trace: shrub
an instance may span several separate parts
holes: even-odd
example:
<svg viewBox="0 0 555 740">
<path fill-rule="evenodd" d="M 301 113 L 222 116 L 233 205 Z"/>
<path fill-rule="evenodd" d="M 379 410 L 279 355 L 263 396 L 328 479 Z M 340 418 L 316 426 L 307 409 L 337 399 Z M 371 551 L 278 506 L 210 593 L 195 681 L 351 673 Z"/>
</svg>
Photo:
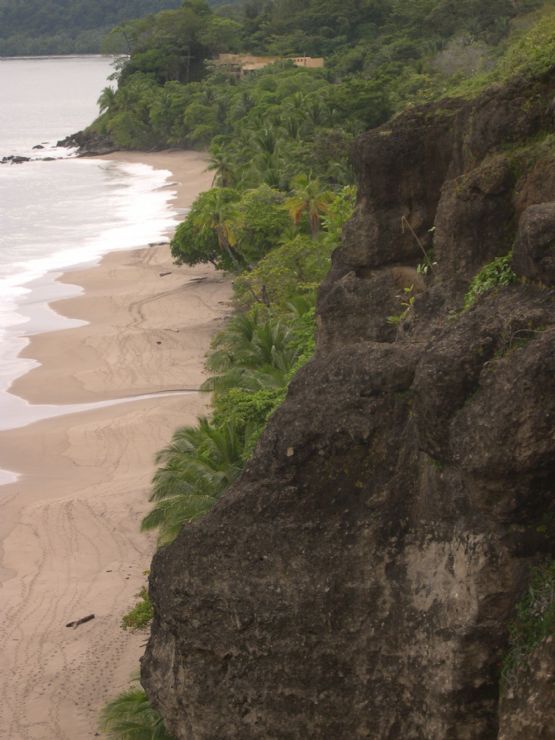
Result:
<svg viewBox="0 0 555 740">
<path fill-rule="evenodd" d="M 136 631 L 146 629 L 150 623 L 153 617 L 153 609 L 147 589 L 144 586 L 137 595 L 139 600 L 136 604 L 122 619 L 122 628 L 126 630 Z"/>
<path fill-rule="evenodd" d="M 111 738 L 119 740 L 173 740 L 166 730 L 161 717 L 150 705 L 144 691 L 139 688 L 132 688 L 117 697 L 103 708 L 101 715 L 101 729 Z"/>
<path fill-rule="evenodd" d="M 470 308 L 475 302 L 480 294 L 487 292 L 495 288 L 500 287 L 507 286 L 516 282 L 517 278 L 511 266 L 512 252 L 502 257 L 496 259 L 484 266 L 480 272 L 474 277 L 465 296 L 464 303 L 465 309 Z"/>
</svg>

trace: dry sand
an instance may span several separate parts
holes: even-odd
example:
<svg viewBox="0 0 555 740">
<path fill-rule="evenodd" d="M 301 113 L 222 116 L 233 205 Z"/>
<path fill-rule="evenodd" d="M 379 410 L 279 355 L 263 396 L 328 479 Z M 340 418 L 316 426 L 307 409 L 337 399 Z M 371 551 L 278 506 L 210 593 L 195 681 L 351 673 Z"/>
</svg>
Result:
<svg viewBox="0 0 555 740">
<path fill-rule="evenodd" d="M 146 634 L 131 634 L 120 630 L 121 616 L 133 605 L 153 553 L 154 537 L 139 533 L 139 522 L 149 507 L 147 499 L 155 452 L 166 444 L 177 426 L 192 423 L 206 407 L 206 397 L 197 393 L 142 400 L 60 417 L 0 433 L 0 466 L 23 473 L 17 483 L 0 487 L 0 644 L 3 648 L 0 669 L 0 739 L 77 740 L 95 736 L 99 709 L 107 699 L 128 687 L 130 676 L 137 668 Z M 34 403 L 81 403 L 170 389 L 197 388 L 202 379 L 203 357 L 225 314 L 229 313 L 230 282 L 209 268 L 175 268 L 166 247 L 152 247 L 134 251 L 109 254 L 98 267 L 66 274 L 63 280 L 83 286 L 85 295 L 54 304 L 59 313 L 91 322 L 86 326 L 34 336 L 24 353 L 44 364 L 17 381 L 12 390 Z M 185 209 L 197 193 L 210 186 L 210 178 L 201 154 L 173 152 L 169 153 L 111 155 L 119 159 L 144 162 L 170 170 L 180 185 L 176 205 Z M 64 627 L 67 622 L 94 612 L 95 619 L 74 629 Z"/>
</svg>

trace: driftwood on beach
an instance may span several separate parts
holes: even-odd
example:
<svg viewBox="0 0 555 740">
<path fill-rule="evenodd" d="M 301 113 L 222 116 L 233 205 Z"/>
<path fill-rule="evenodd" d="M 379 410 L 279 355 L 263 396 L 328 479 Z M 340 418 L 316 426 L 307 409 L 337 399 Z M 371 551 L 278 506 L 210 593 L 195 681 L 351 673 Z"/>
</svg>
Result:
<svg viewBox="0 0 555 740">
<path fill-rule="evenodd" d="M 91 614 L 84 617 L 74 621 L 72 621 L 66 624 L 66 627 L 71 627 L 75 629 L 76 628 L 82 624 L 87 622 L 90 621 L 95 618 L 95 614 Z"/>
</svg>

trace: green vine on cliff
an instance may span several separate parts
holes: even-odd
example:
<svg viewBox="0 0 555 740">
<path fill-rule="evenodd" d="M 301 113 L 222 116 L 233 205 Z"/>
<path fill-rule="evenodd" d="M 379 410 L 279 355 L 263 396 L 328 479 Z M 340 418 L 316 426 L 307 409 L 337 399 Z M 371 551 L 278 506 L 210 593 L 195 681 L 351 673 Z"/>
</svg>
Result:
<svg viewBox="0 0 555 740">
<path fill-rule="evenodd" d="M 467 292 L 464 299 L 464 305 L 465 309 L 469 309 L 476 301 L 479 295 L 499 287 L 509 286 L 517 281 L 517 277 L 511 266 L 512 252 L 509 252 L 506 256 L 500 257 L 485 265 L 473 279 Z"/>
<path fill-rule="evenodd" d="M 509 638 L 510 648 L 502 663 L 501 676 L 501 688 L 505 688 L 515 680 L 517 669 L 522 666 L 535 648 L 547 637 L 553 634 L 555 630 L 555 559 L 533 570 L 527 592 L 516 608 L 515 615 L 509 626 Z"/>
</svg>

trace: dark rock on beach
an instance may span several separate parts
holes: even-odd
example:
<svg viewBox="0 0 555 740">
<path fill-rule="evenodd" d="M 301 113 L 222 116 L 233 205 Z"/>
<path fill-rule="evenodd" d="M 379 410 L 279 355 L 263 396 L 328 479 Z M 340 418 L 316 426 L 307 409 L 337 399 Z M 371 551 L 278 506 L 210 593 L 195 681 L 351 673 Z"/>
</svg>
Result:
<svg viewBox="0 0 555 740">
<path fill-rule="evenodd" d="M 0 161 L 1 164 L 21 164 L 30 161 L 29 157 L 14 155 L 10 155 L 8 156 L 4 156 Z"/>
<path fill-rule="evenodd" d="M 69 136 L 57 142 L 57 147 L 78 148 L 78 156 L 82 157 L 108 154 L 118 149 L 109 136 L 85 130 Z"/>
</svg>

